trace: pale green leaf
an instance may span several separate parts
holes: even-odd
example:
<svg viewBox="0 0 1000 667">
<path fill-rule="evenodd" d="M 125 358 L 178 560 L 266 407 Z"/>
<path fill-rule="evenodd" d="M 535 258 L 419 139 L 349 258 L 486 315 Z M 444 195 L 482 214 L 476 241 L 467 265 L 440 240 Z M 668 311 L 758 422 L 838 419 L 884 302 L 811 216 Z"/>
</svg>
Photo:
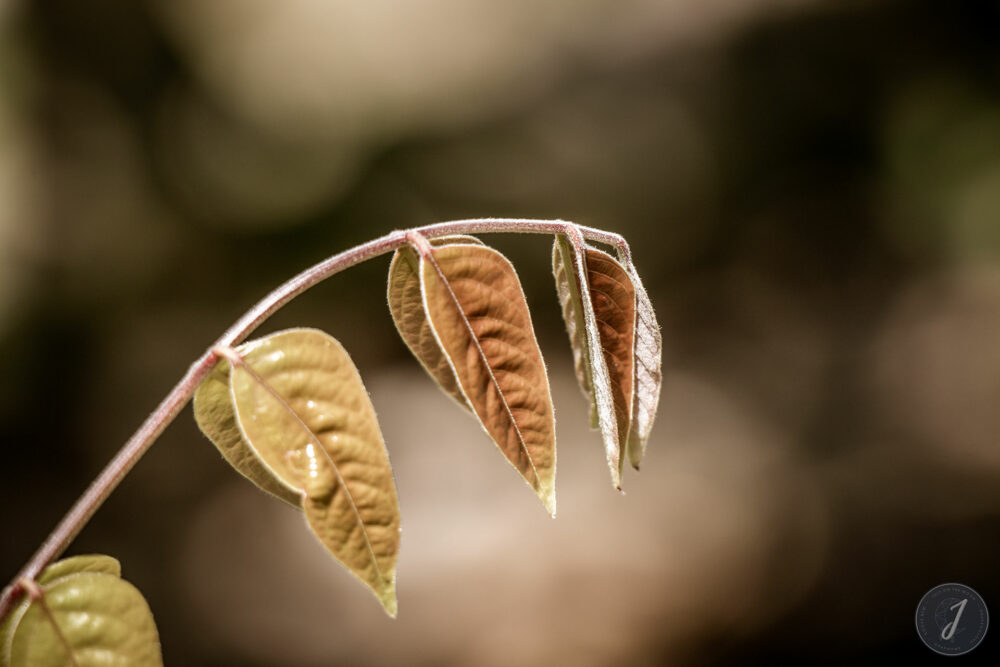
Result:
<svg viewBox="0 0 1000 667">
<path fill-rule="evenodd" d="M 162 664 L 158 634 L 149 608 L 138 589 L 116 576 L 117 561 L 108 557 L 86 556 L 56 563 L 41 574 L 38 581 L 42 599 L 25 598 L 13 611 L 0 634 L 0 664 L 4 667 L 63 667 L 68 664 L 84 667 L 156 667 Z"/>
<path fill-rule="evenodd" d="M 20 601 L 11 608 L 0 624 L 0 667 L 10 667 L 11 663 L 11 647 L 13 640 L 14 634 L 18 627 L 21 620 L 31 604 L 31 600 L 26 597 L 22 597 Z"/>
<path fill-rule="evenodd" d="M 46 584 L 54 581 L 66 575 L 87 572 L 98 572 L 112 575 L 116 577 L 121 577 L 121 566 L 118 560 L 110 556 L 99 554 L 89 554 L 70 557 L 56 562 L 45 568 L 37 579 L 37 583 Z"/>
<path fill-rule="evenodd" d="M 296 507 L 301 505 L 299 491 L 273 474 L 261 461 L 254 450 L 244 439 L 236 422 L 229 382 L 229 366 L 225 363 L 218 363 L 200 385 L 194 396 L 193 409 L 198 426 L 217 448 L 230 465 L 264 491 Z"/>
<path fill-rule="evenodd" d="M 297 329 L 274 334 L 239 347 L 236 358 L 230 360 L 230 380 L 237 422 L 244 437 L 270 471 L 287 484 L 302 491 L 302 503 L 309 526 L 332 555 L 374 592 L 389 614 L 395 616 L 397 608 L 395 582 L 400 535 L 400 522 L 397 495 L 387 454 L 373 408 L 357 370 L 339 342 L 319 330 Z"/>
<path fill-rule="evenodd" d="M 65 576 L 85 572 L 101 572 L 117 577 L 121 577 L 121 567 L 118 559 L 105 555 L 96 554 L 76 556 L 64 559 L 51 564 L 42 571 L 37 580 L 38 584 L 43 585 L 51 583 Z M 10 665 L 10 647 L 16 625 L 27 610 L 32 602 L 26 595 L 21 601 L 4 619 L 0 626 L 0 665 Z"/>
<path fill-rule="evenodd" d="M 466 410 L 472 411 L 458 385 L 456 377 L 435 338 L 428 322 L 424 309 L 419 276 L 419 257 L 413 249 L 407 246 L 396 251 L 390 265 L 387 292 L 388 302 L 393 321 L 402 339 L 427 372 L 447 394 Z M 481 241 L 472 236 L 456 235 L 429 240 L 433 247 L 452 244 L 483 245 Z"/>
<path fill-rule="evenodd" d="M 502 254 L 488 247 L 471 245 L 446 245 L 421 252 L 420 278 L 425 313 L 435 338 L 455 377 L 466 401 L 488 434 L 508 460 L 536 492 L 549 512 L 555 514 L 555 479 L 556 457 L 554 417 L 546 369 L 535 336 L 527 304 L 514 268 Z"/>
</svg>

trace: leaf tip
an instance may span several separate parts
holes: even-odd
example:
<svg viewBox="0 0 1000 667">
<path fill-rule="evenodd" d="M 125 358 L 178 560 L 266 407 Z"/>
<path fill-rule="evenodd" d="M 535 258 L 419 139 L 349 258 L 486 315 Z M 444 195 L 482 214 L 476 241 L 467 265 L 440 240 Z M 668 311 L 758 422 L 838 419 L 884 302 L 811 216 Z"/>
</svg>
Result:
<svg viewBox="0 0 1000 667">
<path fill-rule="evenodd" d="M 549 513 L 552 518 L 556 518 L 556 499 L 554 490 L 550 489 L 547 493 L 540 493 L 539 496 L 542 501 L 546 511 Z"/>
<path fill-rule="evenodd" d="M 611 478 L 611 483 L 614 489 L 621 492 L 622 486 L 622 471 L 619 466 L 619 462 L 615 460 L 618 457 L 609 456 L 608 461 Z"/>
<path fill-rule="evenodd" d="M 379 598 L 388 616 L 393 619 L 396 619 L 398 615 L 398 602 L 396 593 L 395 580 L 388 583 L 384 590 L 380 593 Z"/>
</svg>

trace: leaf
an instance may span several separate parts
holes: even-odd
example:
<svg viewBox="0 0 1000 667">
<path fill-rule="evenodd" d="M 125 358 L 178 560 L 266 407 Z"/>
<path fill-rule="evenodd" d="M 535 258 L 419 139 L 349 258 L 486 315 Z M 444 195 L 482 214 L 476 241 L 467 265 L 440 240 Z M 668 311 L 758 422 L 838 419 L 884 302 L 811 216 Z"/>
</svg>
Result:
<svg viewBox="0 0 1000 667">
<path fill-rule="evenodd" d="M 650 300 L 633 265 L 629 262 L 626 267 L 635 289 L 636 298 L 635 369 L 635 398 L 633 404 L 631 424 L 627 441 L 627 450 L 630 462 L 637 471 L 645 452 L 646 445 L 658 407 L 662 382 L 662 340 L 659 326 Z"/>
<path fill-rule="evenodd" d="M 42 571 L 35 582 L 40 585 L 45 585 L 56 581 L 66 576 L 83 572 L 96 572 L 103 573 L 120 578 L 121 574 L 121 566 L 117 559 L 103 555 L 82 555 L 61 560 L 51 564 Z M 13 638 L 13 632 L 32 602 L 29 597 L 25 597 L 3 620 L 0 624 L 0 665 L 5 667 L 10 664 L 10 645 Z"/>
<path fill-rule="evenodd" d="M 613 484 L 620 489 L 625 445 L 630 429 L 635 383 L 634 345 L 636 320 L 636 294 L 631 277 L 613 257 L 597 249 L 586 247 L 580 259 L 566 235 L 558 235 L 553 250 L 553 271 L 564 318 L 570 338 L 578 380 L 591 402 L 592 424 L 595 418 L 601 431 Z"/>
<path fill-rule="evenodd" d="M 600 338 L 600 343 L 609 376 L 620 452 L 627 440 L 630 427 L 633 403 L 635 370 L 634 347 L 636 320 L 636 293 L 631 280 L 623 267 L 611 256 L 599 250 L 586 248 L 586 262 L 590 295 Z M 625 458 L 620 453 L 618 461 L 619 475 Z"/>
<path fill-rule="evenodd" d="M 412 248 L 405 246 L 395 252 L 390 265 L 387 293 L 388 302 L 393 321 L 402 339 L 424 368 L 444 391 L 464 409 L 472 411 L 459 387 L 455 375 L 434 336 L 425 314 L 419 276 L 419 256 Z M 460 244 L 465 245 L 484 245 L 473 236 L 455 235 L 429 240 L 432 246 Z"/>
<path fill-rule="evenodd" d="M 565 324 L 570 340 L 574 363 L 574 369 L 579 385 L 590 403 L 591 428 L 598 428 L 598 416 L 593 384 L 593 371 L 591 365 L 591 355 L 588 346 L 587 330 L 582 302 L 580 282 L 576 278 L 574 270 L 573 251 L 568 239 L 563 235 L 557 235 L 553 247 L 553 274 Z"/>
<path fill-rule="evenodd" d="M 527 304 L 514 268 L 502 254 L 488 247 L 471 245 L 446 245 L 421 252 L 419 264 L 424 310 L 434 336 L 456 379 L 463 396 L 485 430 L 508 460 L 536 492 L 549 512 L 555 514 L 555 475 L 556 457 L 554 417 L 546 370 L 534 333 Z"/>
<path fill-rule="evenodd" d="M 38 584 L 47 584 L 55 581 L 67 575 L 85 572 L 95 572 L 109 574 L 121 578 L 121 566 L 118 560 L 109 556 L 99 554 L 75 556 L 58 561 L 45 568 L 36 580 Z"/>
<path fill-rule="evenodd" d="M 328 551 L 353 574 L 370 587 L 390 615 L 397 615 L 395 581 L 400 535 L 400 521 L 397 495 L 388 456 L 372 405 L 355 366 L 339 342 L 319 330 L 293 328 L 238 347 L 238 358 L 230 360 L 230 379 L 236 419 L 243 436 L 270 471 L 286 484 L 300 489 L 307 523 Z"/>
<path fill-rule="evenodd" d="M 261 461 L 253 449 L 245 440 L 236 422 L 230 388 L 228 364 L 218 363 L 212 371 L 200 385 L 194 396 L 193 409 L 196 422 L 203 433 L 210 439 L 230 465 L 264 491 L 297 508 L 301 506 L 299 491 L 275 475 Z"/>
<path fill-rule="evenodd" d="M 159 637 L 148 605 L 136 588 L 119 577 L 120 566 L 115 559 L 105 556 L 81 556 L 57 562 L 44 570 L 35 583 L 42 599 L 26 597 L 12 611 L 0 632 L 0 664 L 4 667 L 61 667 L 70 664 L 86 667 L 132 665 L 153 667 L 162 665 Z"/>
</svg>

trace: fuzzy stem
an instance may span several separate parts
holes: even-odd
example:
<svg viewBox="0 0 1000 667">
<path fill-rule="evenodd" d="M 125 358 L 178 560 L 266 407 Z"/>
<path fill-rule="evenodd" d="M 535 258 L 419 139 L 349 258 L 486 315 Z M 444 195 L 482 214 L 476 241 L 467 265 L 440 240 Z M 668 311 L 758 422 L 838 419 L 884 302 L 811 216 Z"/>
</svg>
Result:
<svg viewBox="0 0 1000 667">
<path fill-rule="evenodd" d="M 409 234 L 416 233 L 428 238 L 457 234 L 500 233 L 571 234 L 616 247 L 627 256 L 629 247 L 620 235 L 564 221 L 510 218 L 478 218 L 439 223 L 409 230 L 398 230 L 330 257 L 295 276 L 271 292 L 248 311 L 233 325 L 192 365 L 184 376 L 95 479 L 0 596 L 0 621 L 10 611 L 17 597 L 24 592 L 21 580 L 35 580 L 42 570 L 65 550 L 111 493 L 168 425 L 182 410 L 219 358 L 215 350 L 235 346 L 284 305 L 311 287 L 343 270 L 406 245 Z"/>
</svg>

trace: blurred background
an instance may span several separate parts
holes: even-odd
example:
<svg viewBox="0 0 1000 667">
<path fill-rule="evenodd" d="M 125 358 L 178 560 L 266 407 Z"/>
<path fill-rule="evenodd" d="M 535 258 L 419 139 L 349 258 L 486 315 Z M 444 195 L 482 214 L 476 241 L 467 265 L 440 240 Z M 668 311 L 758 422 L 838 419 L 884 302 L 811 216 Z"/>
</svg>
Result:
<svg viewBox="0 0 1000 667">
<path fill-rule="evenodd" d="M 542 237 L 489 236 L 518 266 L 552 378 L 559 437 L 559 519 L 551 520 L 477 427 L 428 380 L 395 334 L 384 300 L 386 259 L 374 260 L 315 288 L 269 321 L 261 332 L 302 325 L 322 328 L 341 340 L 359 366 L 380 416 L 399 488 L 403 524 L 398 621 L 388 620 L 370 594 L 327 558 L 294 511 L 260 494 L 227 467 L 185 411 L 112 497 L 69 551 L 112 553 L 152 605 L 168 665 L 614 665 L 839 664 L 863 656 L 914 664 L 939 661 L 916 637 L 913 614 L 924 592 L 952 580 L 974 587 L 1000 615 L 1000 9 L 995 2 L 792 0 L 427 0 L 416 2 L 325 0 L 0 1 L 0 579 L 10 579 L 82 490 L 198 355 L 242 312 L 283 279 L 330 254 L 398 228 L 474 216 L 559 217 L 625 234 L 664 328 L 666 385 L 642 474 L 626 475 L 624 498 L 611 490 L 598 435 L 589 431 L 550 275 L 550 242 Z M 961 664 L 996 661 L 1000 632 L 995 628 Z"/>
</svg>

